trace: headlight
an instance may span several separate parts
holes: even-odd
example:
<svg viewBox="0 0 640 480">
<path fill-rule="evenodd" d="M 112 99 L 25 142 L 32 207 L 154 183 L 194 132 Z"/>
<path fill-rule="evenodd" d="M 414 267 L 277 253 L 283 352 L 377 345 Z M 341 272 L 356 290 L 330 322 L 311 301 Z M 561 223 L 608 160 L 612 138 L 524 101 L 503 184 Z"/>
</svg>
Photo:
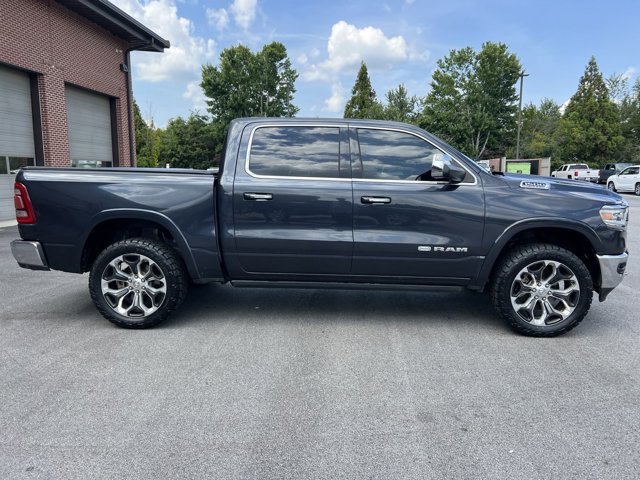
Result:
<svg viewBox="0 0 640 480">
<path fill-rule="evenodd" d="M 626 230 L 629 216 L 628 208 L 628 204 L 623 204 L 621 205 L 607 205 L 601 208 L 599 212 L 602 220 L 609 228 L 620 230 Z"/>
</svg>

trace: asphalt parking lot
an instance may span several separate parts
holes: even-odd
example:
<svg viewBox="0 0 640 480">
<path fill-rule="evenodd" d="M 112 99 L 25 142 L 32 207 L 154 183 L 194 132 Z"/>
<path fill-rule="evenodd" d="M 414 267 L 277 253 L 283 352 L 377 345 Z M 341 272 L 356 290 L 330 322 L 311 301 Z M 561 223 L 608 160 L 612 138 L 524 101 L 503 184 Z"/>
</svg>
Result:
<svg viewBox="0 0 640 480">
<path fill-rule="evenodd" d="M 91 305 L 86 276 L 19 269 L 11 256 L 8 242 L 17 237 L 17 227 L 0 228 L 0 479 L 170 478 L 254 479 L 427 478 L 638 478 L 640 470 L 640 317 L 637 304 L 640 273 L 640 197 L 625 195 L 631 206 L 629 276 L 604 304 L 595 301 L 585 321 L 567 335 L 553 339 L 524 338 L 513 333 L 494 315 L 488 296 L 471 293 L 397 293 L 350 291 L 286 291 L 206 286 L 194 287 L 181 310 L 161 327 L 146 331 L 120 330 L 103 319 Z"/>
</svg>

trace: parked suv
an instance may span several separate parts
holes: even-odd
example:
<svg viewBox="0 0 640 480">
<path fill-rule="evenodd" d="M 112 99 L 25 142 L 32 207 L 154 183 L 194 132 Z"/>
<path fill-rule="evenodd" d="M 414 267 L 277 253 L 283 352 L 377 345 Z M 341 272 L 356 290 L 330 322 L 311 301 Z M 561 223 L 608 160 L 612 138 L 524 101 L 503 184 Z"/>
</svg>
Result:
<svg viewBox="0 0 640 480">
<path fill-rule="evenodd" d="M 618 174 L 613 175 L 608 179 L 607 186 L 609 190 L 619 192 L 633 192 L 640 197 L 640 165 L 633 165 L 624 169 Z"/>
</svg>

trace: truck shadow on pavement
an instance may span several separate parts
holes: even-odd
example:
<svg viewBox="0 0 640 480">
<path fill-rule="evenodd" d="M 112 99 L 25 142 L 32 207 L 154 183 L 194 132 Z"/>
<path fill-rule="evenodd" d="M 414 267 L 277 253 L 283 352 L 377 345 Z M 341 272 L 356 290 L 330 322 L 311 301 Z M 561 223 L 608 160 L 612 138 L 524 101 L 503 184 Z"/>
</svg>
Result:
<svg viewBox="0 0 640 480">
<path fill-rule="evenodd" d="M 203 285 L 192 287 L 182 307 L 158 328 L 177 328 L 189 324 L 242 321 L 283 322 L 363 322 L 378 323 L 401 322 L 433 324 L 445 323 L 472 324 L 487 328 L 508 330 L 493 309 L 489 296 L 468 291 L 432 292 L 383 291 L 375 290 L 293 289 L 236 288 L 225 285 Z"/>
</svg>

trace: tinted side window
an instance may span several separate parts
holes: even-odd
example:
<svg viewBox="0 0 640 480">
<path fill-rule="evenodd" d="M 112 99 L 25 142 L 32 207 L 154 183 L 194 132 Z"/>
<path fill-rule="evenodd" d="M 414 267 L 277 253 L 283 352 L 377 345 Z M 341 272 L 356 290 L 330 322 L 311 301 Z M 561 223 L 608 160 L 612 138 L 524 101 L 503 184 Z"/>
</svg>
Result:
<svg viewBox="0 0 640 480">
<path fill-rule="evenodd" d="M 434 155 L 442 153 L 436 148 L 422 139 L 407 133 L 387 130 L 365 129 L 357 129 L 363 172 L 363 178 L 389 180 L 428 180 Z"/>
<path fill-rule="evenodd" d="M 259 175 L 300 177 L 339 177 L 339 127 L 324 127 L 284 126 L 282 127 L 262 127 L 255 130 L 250 150 L 249 169 L 252 173 Z"/>
</svg>

